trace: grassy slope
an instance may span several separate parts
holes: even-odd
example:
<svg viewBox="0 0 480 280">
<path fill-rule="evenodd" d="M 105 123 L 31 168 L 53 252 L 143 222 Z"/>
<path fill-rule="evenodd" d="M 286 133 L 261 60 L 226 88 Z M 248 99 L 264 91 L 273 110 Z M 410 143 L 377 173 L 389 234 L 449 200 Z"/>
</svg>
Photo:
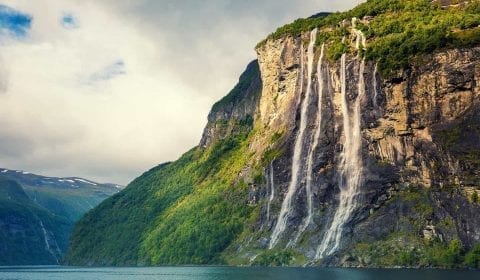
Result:
<svg viewBox="0 0 480 280">
<path fill-rule="evenodd" d="M 149 171 L 134 181 L 121 193 L 110 198 L 85 216 L 76 227 L 73 234 L 71 249 L 66 262 L 78 264 L 195 264 L 222 263 L 219 255 L 241 230 L 253 209 L 246 204 L 247 186 L 243 181 L 234 181 L 238 174 L 247 163 L 249 159 L 246 149 L 248 137 L 241 135 L 222 140 L 206 150 L 194 149 L 186 153 L 176 162 L 160 166 Z"/>
</svg>

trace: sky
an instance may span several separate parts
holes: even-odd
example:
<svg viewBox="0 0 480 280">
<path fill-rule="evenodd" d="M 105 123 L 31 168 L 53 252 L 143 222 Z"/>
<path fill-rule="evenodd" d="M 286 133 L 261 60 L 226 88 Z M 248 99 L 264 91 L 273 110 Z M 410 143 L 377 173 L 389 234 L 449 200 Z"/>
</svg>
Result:
<svg viewBox="0 0 480 280">
<path fill-rule="evenodd" d="M 300 17 L 306 17 L 321 11 L 343 11 L 362 1 L 358 0 L 333 1 L 321 0 L 72 0 L 0 0 L 0 167 L 27 171 L 43 175 L 64 177 L 77 176 L 101 182 L 126 184 L 147 170 L 163 162 L 175 160 L 183 153 L 198 144 L 211 105 L 229 92 L 248 63 L 257 57 L 253 47 L 275 29 Z"/>
</svg>

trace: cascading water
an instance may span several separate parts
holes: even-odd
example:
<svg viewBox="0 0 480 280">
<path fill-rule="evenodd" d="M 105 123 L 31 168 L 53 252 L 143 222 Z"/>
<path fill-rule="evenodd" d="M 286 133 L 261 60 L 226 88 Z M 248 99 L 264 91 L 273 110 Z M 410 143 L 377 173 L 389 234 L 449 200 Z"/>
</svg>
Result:
<svg viewBox="0 0 480 280">
<path fill-rule="evenodd" d="M 275 194 L 274 178 L 273 169 L 273 161 L 269 166 L 269 170 L 267 178 L 267 184 L 269 187 L 269 199 L 267 203 L 267 221 L 270 221 L 270 210 L 271 204 L 274 198 Z"/>
<path fill-rule="evenodd" d="M 269 244 L 269 249 L 273 248 L 277 243 L 281 234 L 285 231 L 288 217 L 290 216 L 292 209 L 292 200 L 297 190 L 299 176 L 301 172 L 301 159 L 303 151 L 303 146 L 305 131 L 307 126 L 308 114 L 308 106 L 310 101 L 310 97 L 312 85 L 311 84 L 311 78 L 313 70 L 314 48 L 316 39 L 317 29 L 311 31 L 308 49 L 308 57 L 307 74 L 308 74 L 306 94 L 301 106 L 300 125 L 297 137 L 296 137 L 292 162 L 292 171 L 291 180 L 287 192 L 283 201 L 276 225 L 272 233 Z M 303 46 L 302 48 L 301 65 L 302 63 L 300 79 L 303 86 Z"/>
<path fill-rule="evenodd" d="M 362 31 L 357 29 L 357 21 L 358 19 L 354 17 L 353 19 L 352 17 L 352 29 L 354 33 L 356 36 L 356 40 L 355 45 L 356 43 L 356 49 L 358 50 L 361 48 L 365 50 L 367 45 L 366 44 L 366 35 L 365 37 Z"/>
<path fill-rule="evenodd" d="M 320 137 L 322 120 L 323 94 L 324 84 L 327 78 L 325 76 L 324 78 L 323 63 L 325 45 L 323 44 L 321 48 L 321 53 L 318 62 L 317 66 L 318 88 L 318 100 L 316 125 L 315 131 L 313 137 L 313 143 L 310 148 L 307 158 L 306 190 L 307 200 L 307 216 L 297 234 L 294 240 L 294 244 L 296 243 L 301 235 L 312 222 L 313 220 L 313 195 L 312 190 L 314 154 L 318 146 Z"/>
<path fill-rule="evenodd" d="M 344 133 L 344 145 L 340 159 L 339 170 L 339 186 L 340 190 L 339 203 L 331 224 L 324 236 L 322 242 L 317 250 L 316 259 L 319 259 L 329 255 L 336 251 L 339 247 L 345 224 L 348 222 L 357 206 L 359 191 L 362 181 L 363 165 L 361 151 L 362 144 L 361 133 L 361 100 L 365 93 L 365 82 L 364 78 L 365 62 L 364 58 L 360 63 L 359 72 L 359 77 L 357 86 L 358 94 L 355 101 L 353 113 L 351 117 L 348 107 L 348 99 L 346 83 L 346 53 L 341 56 L 341 67 L 340 71 L 341 81 L 342 108 Z M 355 24 L 356 19 L 353 19 L 352 25 L 357 36 L 357 49 L 359 49 L 363 36 L 361 32 L 355 29 Z"/>
<path fill-rule="evenodd" d="M 40 227 L 42 231 L 44 238 L 45 247 L 47 250 L 55 260 L 57 264 L 59 263 L 58 259 L 55 253 L 52 248 L 53 247 L 50 243 L 48 237 L 47 232 L 42 221 L 39 221 L 40 225 Z"/>
</svg>

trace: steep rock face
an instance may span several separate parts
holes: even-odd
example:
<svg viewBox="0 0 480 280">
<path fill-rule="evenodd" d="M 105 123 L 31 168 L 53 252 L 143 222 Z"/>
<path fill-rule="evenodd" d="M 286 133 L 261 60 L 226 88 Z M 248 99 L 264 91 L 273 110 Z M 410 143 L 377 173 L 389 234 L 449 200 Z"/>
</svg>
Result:
<svg viewBox="0 0 480 280">
<path fill-rule="evenodd" d="M 299 104 L 297 89 L 300 85 L 299 77 L 301 74 L 301 54 L 304 50 L 301 47 L 300 38 L 289 37 L 276 41 L 268 41 L 266 45 L 258 50 L 259 60 L 263 84 L 262 94 L 259 106 L 260 119 L 263 125 L 272 129 L 281 129 L 285 127 L 291 128 L 294 121 L 296 109 Z"/>
<path fill-rule="evenodd" d="M 226 137 L 244 132 L 246 130 L 251 130 L 256 112 L 259 99 L 261 94 L 262 82 L 260 75 L 259 67 L 257 61 L 253 61 L 247 67 L 240 77 L 238 83 L 230 93 L 214 105 L 208 116 L 208 123 L 204 130 L 200 143 L 200 147 L 205 148 L 211 144 Z"/>
<path fill-rule="evenodd" d="M 476 180 L 472 178 L 478 155 L 475 119 L 478 115 L 479 77 L 479 48 L 451 50 L 424 57 L 425 64 L 400 73 L 397 77 L 386 80 L 382 79 L 373 63 L 367 62 L 362 70 L 360 58 L 347 56 L 345 66 L 347 103 L 348 111 L 352 112 L 356 99 L 360 98 L 363 171 L 359 193 L 353 198 L 358 201 L 344 226 L 341 245 L 337 252 L 320 260 L 325 265 L 369 265 L 368 261 L 343 253 L 362 243 L 370 243 L 397 233 L 429 239 L 433 236 L 447 242 L 459 238 L 467 248 L 480 241 L 480 221 L 475 218 L 480 209 L 469 201 L 470 195 L 478 190 Z M 291 211 L 287 218 L 287 227 L 276 247 L 296 250 L 309 261 L 318 261 L 317 249 L 325 239 L 339 205 L 339 197 L 341 151 L 345 148 L 345 129 L 343 124 L 341 62 L 327 62 L 322 66 L 323 78 L 314 72 L 311 78 L 314 82 L 308 109 L 308 122 L 303 143 L 301 174 Z M 266 177 L 274 177 L 265 184 L 262 217 L 258 222 L 253 234 L 258 237 L 257 244 L 249 243 L 250 248 L 239 247 L 239 253 L 254 260 L 259 251 L 266 248 L 280 209 L 291 179 L 294 140 L 299 135 L 299 111 L 306 94 L 306 66 L 306 46 L 301 42 L 307 40 L 307 33 L 301 38 L 287 38 L 268 42 L 258 50 L 264 85 L 259 108 L 260 120 L 271 135 L 274 131 L 285 130 L 284 154 L 273 161 L 271 169 L 265 168 Z M 307 214 L 307 151 L 312 148 L 314 132 L 319 125 L 322 132 L 313 157 L 312 189 L 315 212 L 313 222 L 302 230 L 302 222 Z M 315 123 L 319 96 L 318 79 L 323 79 L 323 106 L 320 111 L 322 124 Z M 414 203 L 405 201 L 410 192 L 419 194 Z M 360 96 L 359 81 L 364 79 L 364 93 Z M 272 187 L 273 183 L 276 193 L 273 199 L 268 197 Z M 315 62 L 319 57 L 320 47 L 316 47 Z M 442 224 L 447 220 L 453 222 L 447 226 Z M 417 208 L 423 208 L 424 213 L 419 213 Z M 265 216 L 268 207 L 270 218 Z"/>
</svg>

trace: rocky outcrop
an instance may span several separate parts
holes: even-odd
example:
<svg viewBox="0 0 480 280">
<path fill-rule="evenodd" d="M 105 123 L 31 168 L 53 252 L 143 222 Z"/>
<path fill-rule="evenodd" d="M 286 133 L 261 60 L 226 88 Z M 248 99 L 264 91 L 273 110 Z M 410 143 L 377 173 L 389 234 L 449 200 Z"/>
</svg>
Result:
<svg viewBox="0 0 480 280">
<path fill-rule="evenodd" d="M 256 60 L 250 63 L 244 72 L 240 77 L 238 84 L 231 90 L 229 94 L 215 104 L 213 106 L 209 114 L 207 126 L 205 128 L 199 146 L 205 148 L 217 141 L 252 128 L 262 87 L 262 83 L 258 63 Z"/>
</svg>

